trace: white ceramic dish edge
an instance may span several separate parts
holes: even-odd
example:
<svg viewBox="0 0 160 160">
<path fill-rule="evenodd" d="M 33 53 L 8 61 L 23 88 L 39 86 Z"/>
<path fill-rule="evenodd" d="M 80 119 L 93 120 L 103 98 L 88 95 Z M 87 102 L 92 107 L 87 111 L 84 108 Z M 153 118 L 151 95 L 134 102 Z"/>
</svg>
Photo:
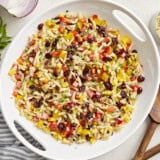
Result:
<svg viewBox="0 0 160 160">
<path fill-rule="evenodd" d="M 106 2 L 111 3 L 118 7 L 118 8 L 120 7 L 124 13 L 125 12 L 127 14 L 139 24 L 145 31 L 151 40 L 154 47 L 157 59 L 159 58 L 158 55 L 158 50 L 154 41 L 148 29 L 147 28 L 140 19 L 135 16 L 134 15 L 134 14 L 124 7 L 114 2 L 114 3 L 110 1 L 106 1 Z M 38 149 L 34 147 L 23 138 L 19 133 L 13 124 L 9 123 L 6 119 L 8 125 L 17 138 L 25 145 L 33 151 L 41 155 L 47 157 L 45 158 L 50 158 L 52 157 L 48 157 L 45 153 L 45 151 L 41 151 Z M 107 152 L 111 151 L 114 148 L 118 146 L 131 136 L 137 129 L 140 126 L 147 116 L 147 113 L 135 128 L 133 132 L 129 133 L 126 137 L 124 137 L 121 139 L 119 141 L 116 145 L 112 146 L 112 148 L 108 149 Z M 147 112 L 146 113 L 150 111 L 151 108 L 157 93 L 158 89 L 159 75 L 158 77 L 155 88 L 155 92 L 153 96 L 152 101 L 150 101 L 149 107 Z M 17 36 L 21 34 L 26 27 L 37 19 L 46 12 L 45 10 L 45 12 L 35 18 L 28 23 L 18 34 L 15 38 L 15 40 Z M 63 5 L 67 3 L 75 2 L 78 0 L 71 0 L 73 1 L 68 1 L 62 2 L 56 5 L 57 6 L 52 6 L 49 10 L 53 9 L 61 5 Z M 96 153 L 95 155 L 93 152 L 92 156 L 86 157 L 86 159 L 96 157 L 105 153 L 106 153 L 106 150 L 102 150 L 104 151 L 99 152 L 99 154 Z M 4 107 L 1 108 L 5 118 L 5 114 Z M 79 158 L 79 160 L 82 159 L 77 157 L 76 159 L 78 160 Z M 100 2 L 105 2 L 102 0 L 100 0 Z M 1 73 L 0 72 L 0 77 L 2 77 Z M 8 50 L 9 53 L 10 49 L 10 47 Z M 5 62 L 5 58 L 4 56 L 4 60 Z M 2 61 L 2 65 L 3 67 L 3 63 Z M 158 62 L 158 66 L 159 68 L 159 64 Z M 0 87 L 2 87 L 1 85 L 0 83 Z M 80 0 L 82 1 L 84 0 Z M 1 100 L 2 102 L 2 99 Z"/>
</svg>

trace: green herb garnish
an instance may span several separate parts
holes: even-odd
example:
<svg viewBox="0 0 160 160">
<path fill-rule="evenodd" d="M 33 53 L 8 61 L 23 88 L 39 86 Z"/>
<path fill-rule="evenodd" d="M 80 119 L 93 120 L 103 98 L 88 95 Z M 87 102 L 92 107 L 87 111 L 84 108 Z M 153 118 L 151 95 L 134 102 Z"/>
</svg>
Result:
<svg viewBox="0 0 160 160">
<path fill-rule="evenodd" d="M 4 24 L 2 19 L 0 16 L 0 50 L 4 49 L 11 41 L 11 37 L 8 36 L 6 30 L 6 24 Z"/>
</svg>

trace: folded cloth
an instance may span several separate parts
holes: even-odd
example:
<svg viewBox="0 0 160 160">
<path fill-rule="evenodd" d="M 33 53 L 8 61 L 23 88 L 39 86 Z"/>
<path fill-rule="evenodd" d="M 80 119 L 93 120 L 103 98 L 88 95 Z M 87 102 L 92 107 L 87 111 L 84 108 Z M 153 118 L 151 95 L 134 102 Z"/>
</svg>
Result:
<svg viewBox="0 0 160 160">
<path fill-rule="evenodd" d="M 15 137 L 9 129 L 5 121 L 4 120 L 2 115 L 0 111 L 0 160 L 46 160 L 46 159 L 40 156 L 35 153 L 34 153 L 30 150 L 21 144 Z M 22 132 L 24 132 L 23 129 Z M 27 134 L 26 136 L 28 136 Z M 23 134 L 24 136 L 24 133 Z"/>
</svg>

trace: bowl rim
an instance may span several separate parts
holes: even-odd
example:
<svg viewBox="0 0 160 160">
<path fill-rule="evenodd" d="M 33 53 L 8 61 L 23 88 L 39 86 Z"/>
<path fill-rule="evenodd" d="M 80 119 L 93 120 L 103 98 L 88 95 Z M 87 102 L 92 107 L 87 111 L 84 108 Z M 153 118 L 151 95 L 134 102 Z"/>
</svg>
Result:
<svg viewBox="0 0 160 160">
<path fill-rule="evenodd" d="M 138 21 L 145 30 L 145 31 L 149 37 L 152 43 L 153 47 L 155 51 L 155 55 L 157 59 L 158 70 L 159 72 L 160 70 L 160 62 L 158 53 L 158 49 L 154 40 L 149 30 L 143 22 L 131 11 L 122 5 L 116 2 L 114 2 L 110 0 L 87 0 L 90 1 L 100 2 L 104 2 L 110 4 L 111 4 L 119 8 L 121 8 L 127 12 Z M 27 23 L 26 24 L 17 34 L 14 38 L 12 42 L 14 42 L 24 31 L 28 26 L 37 20 L 43 15 L 51 10 L 52 10 L 61 6 L 65 6 L 67 4 L 71 4 L 74 2 L 84 2 L 84 4 L 86 0 L 66 0 L 68 1 L 64 1 L 57 3 L 58 4 L 52 6 L 43 12 L 34 17 L 34 18 Z M 129 137 L 134 134 L 136 130 L 140 127 L 146 118 L 148 114 L 145 114 L 141 120 L 132 132 L 128 133 L 125 138 L 120 139 L 118 143 L 116 144 L 111 148 L 106 151 L 105 149 L 97 154 L 98 153 L 94 154 L 93 152 L 92 156 L 87 157 L 87 159 L 94 158 L 98 156 L 102 155 L 108 152 L 109 152 L 117 147 L 121 144 L 125 142 Z M 42 156 L 47 158 L 51 158 L 44 154 L 27 143 L 19 136 L 13 128 L 8 122 L 6 117 L 5 116 L 4 109 L 5 111 L 4 107 L 1 107 L 2 113 L 4 116 L 4 118 L 7 123 L 7 124 L 12 132 L 25 146 L 29 148 L 36 153 L 37 153 Z M 159 85 L 160 79 L 160 73 L 158 72 L 158 75 L 155 87 L 155 94 L 154 94 L 151 102 L 148 108 L 148 112 L 147 113 L 150 111 L 155 99 L 158 92 Z M 6 56 L 11 49 L 13 43 L 11 43 L 2 61 L 0 71 L 0 78 L 2 75 L 2 66 L 4 66 L 3 64 L 6 58 Z M 2 100 L 1 98 L 0 105 Z M 1 82 L 0 85 L 1 87 Z M 1 90 L 0 92 L 1 94 Z"/>
</svg>

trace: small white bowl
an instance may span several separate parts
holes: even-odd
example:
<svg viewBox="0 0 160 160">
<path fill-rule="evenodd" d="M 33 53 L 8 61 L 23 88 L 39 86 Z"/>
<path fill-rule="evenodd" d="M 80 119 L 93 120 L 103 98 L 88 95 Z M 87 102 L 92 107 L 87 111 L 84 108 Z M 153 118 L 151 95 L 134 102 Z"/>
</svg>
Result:
<svg viewBox="0 0 160 160">
<path fill-rule="evenodd" d="M 149 25 L 151 32 L 153 35 L 156 41 L 160 44 L 160 12 L 158 12 L 154 14 L 150 22 L 150 25 Z"/>
</svg>

